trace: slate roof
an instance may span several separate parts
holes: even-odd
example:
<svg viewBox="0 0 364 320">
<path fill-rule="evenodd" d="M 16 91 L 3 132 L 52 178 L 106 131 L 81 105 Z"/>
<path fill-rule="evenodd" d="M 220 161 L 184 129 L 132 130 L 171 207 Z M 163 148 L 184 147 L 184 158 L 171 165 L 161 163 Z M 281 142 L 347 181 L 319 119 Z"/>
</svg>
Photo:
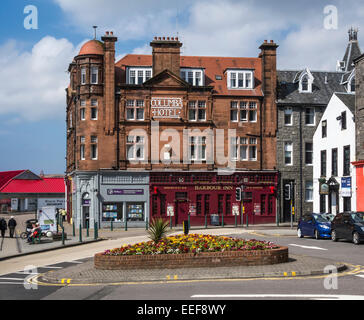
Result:
<svg viewBox="0 0 364 320">
<path fill-rule="evenodd" d="M 362 54 L 358 44 L 358 41 L 354 40 L 351 40 L 348 45 L 344 56 L 343 61 L 345 61 L 345 70 L 343 71 L 350 71 L 354 69 L 354 65 L 353 61 Z"/>
<path fill-rule="evenodd" d="M 348 94 L 342 93 L 335 93 L 335 94 L 350 110 L 354 115 L 355 111 L 355 94 L 346 93 Z"/>
<path fill-rule="evenodd" d="M 294 82 L 298 74 L 302 72 L 302 70 L 277 70 L 277 79 L 278 83 L 277 88 L 277 96 L 278 104 L 304 104 L 327 105 L 333 93 L 338 92 L 346 93 L 347 91 L 344 85 L 340 84 L 343 76 L 345 72 L 310 71 L 314 79 L 312 86 L 312 93 L 299 93 L 299 82 Z"/>
</svg>

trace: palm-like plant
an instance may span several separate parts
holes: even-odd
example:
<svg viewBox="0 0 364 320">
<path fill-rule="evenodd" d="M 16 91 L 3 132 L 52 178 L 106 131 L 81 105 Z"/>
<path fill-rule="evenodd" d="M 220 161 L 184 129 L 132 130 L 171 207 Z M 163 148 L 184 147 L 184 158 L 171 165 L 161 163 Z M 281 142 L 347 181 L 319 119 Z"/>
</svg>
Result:
<svg viewBox="0 0 364 320">
<path fill-rule="evenodd" d="M 157 243 L 166 235 L 169 222 L 167 221 L 162 218 L 155 218 L 150 222 L 148 230 L 149 238 L 155 242 L 156 243 Z"/>
</svg>

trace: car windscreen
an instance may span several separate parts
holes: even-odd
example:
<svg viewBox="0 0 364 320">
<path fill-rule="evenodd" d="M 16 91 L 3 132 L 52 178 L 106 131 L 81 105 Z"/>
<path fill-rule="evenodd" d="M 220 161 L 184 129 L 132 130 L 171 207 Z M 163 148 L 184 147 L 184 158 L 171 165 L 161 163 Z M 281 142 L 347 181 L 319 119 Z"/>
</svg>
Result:
<svg viewBox="0 0 364 320">
<path fill-rule="evenodd" d="M 364 213 L 362 212 L 358 212 L 356 213 L 352 213 L 351 216 L 352 218 L 355 222 L 364 223 Z"/>
<path fill-rule="evenodd" d="M 320 215 L 316 214 L 313 215 L 313 216 L 317 222 L 321 223 L 328 222 L 330 221 L 326 218 Z"/>
</svg>

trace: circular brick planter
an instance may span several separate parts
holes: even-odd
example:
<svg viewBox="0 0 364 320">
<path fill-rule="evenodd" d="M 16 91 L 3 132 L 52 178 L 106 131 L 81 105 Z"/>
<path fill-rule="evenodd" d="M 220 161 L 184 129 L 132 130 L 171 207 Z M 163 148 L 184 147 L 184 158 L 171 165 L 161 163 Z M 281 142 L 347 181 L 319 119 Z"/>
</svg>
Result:
<svg viewBox="0 0 364 320">
<path fill-rule="evenodd" d="M 288 262 L 288 247 L 281 247 L 274 249 L 263 250 L 243 251 L 208 252 L 203 252 L 196 254 L 191 253 L 181 254 L 167 254 L 145 255 L 128 255 L 112 256 L 101 253 L 94 254 L 94 265 L 96 269 L 110 270 L 133 269 L 152 269 L 166 268 L 168 269 L 179 268 L 212 267 L 241 266 L 267 265 Z"/>
</svg>

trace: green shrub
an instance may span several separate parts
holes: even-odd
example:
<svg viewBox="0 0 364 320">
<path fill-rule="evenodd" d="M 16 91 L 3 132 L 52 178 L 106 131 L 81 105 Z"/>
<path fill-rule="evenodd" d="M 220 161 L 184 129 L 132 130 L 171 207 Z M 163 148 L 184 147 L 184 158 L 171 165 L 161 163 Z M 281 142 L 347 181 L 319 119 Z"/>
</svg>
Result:
<svg viewBox="0 0 364 320">
<path fill-rule="evenodd" d="M 149 238 L 155 242 L 156 243 L 158 243 L 161 239 L 165 237 L 169 223 L 165 220 L 162 218 L 153 218 L 150 223 L 149 226 L 148 230 Z"/>
</svg>

